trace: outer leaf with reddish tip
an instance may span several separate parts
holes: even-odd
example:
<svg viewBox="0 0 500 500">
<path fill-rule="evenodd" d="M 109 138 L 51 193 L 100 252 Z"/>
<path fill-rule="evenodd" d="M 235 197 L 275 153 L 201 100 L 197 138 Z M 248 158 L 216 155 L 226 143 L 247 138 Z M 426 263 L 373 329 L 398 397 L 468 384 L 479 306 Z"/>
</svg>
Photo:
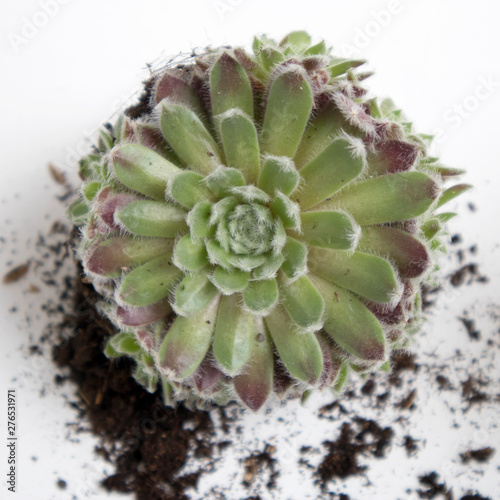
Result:
<svg viewBox="0 0 500 500">
<path fill-rule="evenodd" d="M 94 208 L 95 212 L 99 215 L 100 219 L 105 223 L 107 227 L 113 230 L 119 230 L 120 227 L 115 218 L 116 212 L 133 202 L 139 199 L 135 194 L 129 193 L 120 193 L 115 191 L 109 186 L 101 190 L 97 195 L 94 202 L 95 203 Z M 159 236 L 157 235 L 143 235 L 146 236 Z"/>
<path fill-rule="evenodd" d="M 115 213 L 115 218 L 125 229 L 133 234 L 141 236 L 152 236 L 168 238 L 174 238 L 178 235 L 186 232 L 188 228 L 186 222 L 186 212 L 180 208 L 163 202 L 151 201 L 134 201 Z"/>
<path fill-rule="evenodd" d="M 268 97 L 261 136 L 261 144 L 262 152 L 277 156 L 287 156 L 291 158 L 295 156 L 307 123 L 313 104 L 313 98 L 311 89 L 307 80 L 307 76 L 304 69 L 298 66 L 290 66 L 277 77 L 271 85 Z"/>
<path fill-rule="evenodd" d="M 443 192 L 437 204 L 436 208 L 439 208 L 450 201 L 466 191 L 472 188 L 472 186 L 467 184 L 460 184 L 452 187 Z"/>
<path fill-rule="evenodd" d="M 212 109 L 212 113 L 214 117 L 231 109 L 238 108 L 251 118 L 253 118 L 253 94 L 250 82 L 246 72 L 241 64 L 226 52 L 223 52 L 212 68 L 210 75 L 210 93 Z"/>
<path fill-rule="evenodd" d="M 258 187 L 273 196 L 277 190 L 286 195 L 291 194 L 298 185 L 300 177 L 292 161 L 286 157 L 267 156 L 264 160 L 258 179 Z"/>
<path fill-rule="evenodd" d="M 375 302 L 392 303 L 399 301 L 402 293 L 401 286 L 390 263 L 378 256 L 360 252 L 349 255 L 342 251 L 326 249 L 312 248 L 309 253 L 309 268 L 312 272 L 337 285 L 347 289 Z"/>
<path fill-rule="evenodd" d="M 121 284 L 118 290 L 117 300 L 122 303 L 128 304 L 134 306 L 147 306 L 159 301 L 168 296 L 172 289 L 173 284 L 179 279 L 182 274 L 180 270 L 172 264 L 170 259 L 172 254 L 168 253 L 136 268 L 126 275 Z"/>
<path fill-rule="evenodd" d="M 307 383 L 312 386 L 315 385 L 321 374 L 323 365 L 321 348 L 317 339 L 314 333 L 308 333 L 298 330 L 296 325 L 292 323 L 287 313 L 279 304 L 265 319 L 266 324 L 281 359 L 290 374 L 297 379 Z"/>
<path fill-rule="evenodd" d="M 144 263 L 158 256 L 172 252 L 174 240 L 161 238 L 145 238 L 118 237 L 109 239 L 90 247 L 84 258 L 84 267 L 86 271 L 105 277 L 114 278 L 120 277 L 123 271 Z"/>
<path fill-rule="evenodd" d="M 319 329 L 324 309 L 324 304 L 321 296 L 318 291 L 307 276 L 302 276 L 292 283 L 288 283 L 281 275 L 280 284 L 280 296 L 282 300 L 282 305 L 294 323 L 308 330 L 315 331 Z"/>
<path fill-rule="evenodd" d="M 420 152 L 420 148 L 414 144 L 399 140 L 386 140 L 375 144 L 375 153 L 369 155 L 368 162 L 370 175 L 380 175 L 406 171 L 412 168 Z"/>
<path fill-rule="evenodd" d="M 214 364 L 210 357 L 207 356 L 194 373 L 193 376 L 194 381 L 197 388 L 200 393 L 210 394 L 217 390 L 217 383 L 223 378 L 223 374 Z"/>
<path fill-rule="evenodd" d="M 165 191 L 168 181 L 173 179 L 181 170 L 157 153 L 148 148 L 138 144 L 122 144 L 114 147 L 110 153 L 110 161 L 114 172 L 119 181 L 128 188 L 159 200 L 164 200 L 165 196 Z"/>
<path fill-rule="evenodd" d="M 153 304 L 142 307 L 134 307 L 132 306 L 124 308 L 120 306 L 117 307 L 116 314 L 117 320 L 122 324 L 128 326 L 140 326 L 150 324 L 163 318 L 170 314 L 172 310 L 170 306 L 169 301 L 166 299 Z"/>
<path fill-rule="evenodd" d="M 251 118 L 238 109 L 232 109 L 217 117 L 217 122 L 225 156 L 227 165 L 238 169 L 241 171 L 247 182 L 251 184 L 256 182 L 258 174 L 260 162 L 258 137 L 256 128 Z"/>
<path fill-rule="evenodd" d="M 154 98 L 154 103 L 156 104 L 160 103 L 163 99 L 168 99 L 168 102 L 185 105 L 190 108 L 201 118 L 205 117 L 205 113 L 197 96 L 192 87 L 184 80 L 167 71 L 158 79 L 155 85 Z"/>
<path fill-rule="evenodd" d="M 185 271 L 192 272 L 198 271 L 204 268 L 208 263 L 208 259 L 206 247 L 203 243 L 195 242 L 191 239 L 190 235 L 185 235 L 179 240 L 177 242 L 175 246 L 172 260 L 177 267 Z"/>
<path fill-rule="evenodd" d="M 190 209 L 194 207 L 197 202 L 201 201 L 212 201 L 215 199 L 213 194 L 208 188 L 203 181 L 204 177 L 197 173 L 189 171 L 183 171 L 176 176 L 168 185 L 168 195 L 181 205 Z"/>
<path fill-rule="evenodd" d="M 239 303 L 242 299 L 237 294 L 229 295 L 221 298 L 216 324 L 213 346 L 213 351 L 217 360 L 223 368 L 225 372 L 232 376 L 238 372 L 249 359 L 251 354 L 253 340 L 256 334 L 254 327 L 253 314 L 241 308 Z"/>
<path fill-rule="evenodd" d="M 203 310 L 188 318 L 178 316 L 173 322 L 162 343 L 158 353 L 158 360 L 160 369 L 174 380 L 181 381 L 192 374 L 202 362 L 210 346 L 212 340 L 218 306 L 217 298 Z"/>
<path fill-rule="evenodd" d="M 241 374 L 234 377 L 233 381 L 236 392 L 246 406 L 253 411 L 258 411 L 264 404 L 271 394 L 273 386 L 273 365 L 274 365 L 272 345 L 262 319 L 255 318 L 255 331 L 252 340 L 252 349 L 249 361 L 245 365 Z"/>
<path fill-rule="evenodd" d="M 325 320 L 323 328 L 335 342 L 350 354 L 363 360 L 376 361 L 384 360 L 386 356 L 385 336 L 381 324 L 377 319 L 366 307 L 363 303 L 352 294 L 341 288 L 329 283 L 315 275 L 311 275 L 311 279 L 325 300 Z"/>
<path fill-rule="evenodd" d="M 319 205 L 317 209 L 326 210 L 341 207 L 351 214 L 358 223 L 363 226 L 408 220 L 416 217 L 427 211 L 440 194 L 440 188 L 432 178 L 421 172 L 411 171 L 385 175 L 366 180 L 343 190 L 329 201 Z"/>
<path fill-rule="evenodd" d="M 333 141 L 316 157 L 301 169 L 300 174 L 304 180 L 304 186 L 293 194 L 291 198 L 298 199 L 303 211 L 322 202 L 355 179 L 362 173 L 365 167 L 365 161 L 362 155 L 356 155 L 352 148 L 353 144 L 348 139 L 341 138 Z"/>
<path fill-rule="evenodd" d="M 173 104 L 169 104 L 164 101 L 161 104 L 161 112 L 160 121 L 162 133 L 169 144 L 181 160 L 191 169 L 204 175 L 211 173 L 222 161 L 219 148 L 212 137 L 203 124 L 198 116 L 191 110 L 185 106 Z"/>
<path fill-rule="evenodd" d="M 174 308 L 177 314 L 184 316 L 188 316 L 202 309 L 212 301 L 218 292 L 214 285 L 209 281 L 207 276 L 201 272 L 197 274 L 188 274 L 178 285 L 175 292 L 175 299 Z"/>
<path fill-rule="evenodd" d="M 250 281 L 243 293 L 243 299 L 246 306 L 255 313 L 264 315 L 277 303 L 279 295 L 277 283 L 275 279 L 264 280 Z"/>
<path fill-rule="evenodd" d="M 342 212 L 326 211 L 315 211 L 302 213 L 301 218 L 301 236 L 310 246 L 329 248 L 340 250 L 348 250 L 356 247 L 360 232 L 360 228 L 352 218 L 347 214 Z"/>
<path fill-rule="evenodd" d="M 426 247 L 415 237 L 403 231 L 394 228 L 381 226 L 368 226 L 363 228 L 362 235 L 358 248 L 360 251 L 372 253 L 388 259 L 395 264 L 401 277 L 406 278 L 417 278 L 426 272 L 429 268 L 431 264 L 431 257 Z"/>
</svg>

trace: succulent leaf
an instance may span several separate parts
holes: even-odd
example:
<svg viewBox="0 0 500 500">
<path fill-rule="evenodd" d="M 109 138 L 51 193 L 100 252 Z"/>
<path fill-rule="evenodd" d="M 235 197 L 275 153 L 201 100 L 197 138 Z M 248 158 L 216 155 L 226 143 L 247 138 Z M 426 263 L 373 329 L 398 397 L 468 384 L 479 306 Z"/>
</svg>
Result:
<svg viewBox="0 0 500 500">
<path fill-rule="evenodd" d="M 379 361 L 385 359 L 386 351 L 384 331 L 379 321 L 368 309 L 363 303 L 352 294 L 343 289 L 312 274 L 312 281 L 325 299 L 325 316 L 324 329 L 333 340 L 348 353 L 360 359 L 370 361 Z"/>
<path fill-rule="evenodd" d="M 342 251 L 316 248 L 311 248 L 309 254 L 309 267 L 311 271 L 327 280 L 370 300 L 382 303 L 395 303 L 402 295 L 401 285 L 393 268 L 389 262 L 378 256 L 357 251 L 349 255 Z"/>
<path fill-rule="evenodd" d="M 134 269 L 125 276 L 118 290 L 117 301 L 133 306 L 147 306 L 155 303 L 165 298 L 169 295 L 172 286 L 181 275 L 181 271 L 171 263 L 171 254 L 167 253 L 153 260 Z"/>
<path fill-rule="evenodd" d="M 341 207 L 353 216 L 361 226 L 403 221 L 417 217 L 425 213 L 440 195 L 440 188 L 432 178 L 421 172 L 402 172 L 376 177 L 359 183 L 342 191 L 331 200 L 319 205 L 318 209 L 328 210 L 334 207 Z"/>
<path fill-rule="evenodd" d="M 174 380 L 182 380 L 189 376 L 196 370 L 203 360 L 211 344 L 217 315 L 218 300 L 216 297 L 209 306 L 188 318 L 179 316 L 174 320 L 163 341 L 158 353 L 158 358 L 160 371 Z"/>
<path fill-rule="evenodd" d="M 288 315 L 282 307 L 278 305 L 269 315 L 265 317 L 265 322 L 274 343 L 282 361 L 290 374 L 300 381 L 305 382 L 312 386 L 316 384 L 321 374 L 323 366 L 323 360 L 321 348 L 315 334 L 299 330 L 291 321 Z"/>
<path fill-rule="evenodd" d="M 256 182 L 260 166 L 260 160 L 259 156 L 260 152 L 257 131 L 253 121 L 250 117 L 238 109 L 230 109 L 225 113 L 217 116 L 217 120 L 225 157 L 228 165 L 240 170 L 244 176 L 247 182 L 251 184 Z"/>
<path fill-rule="evenodd" d="M 113 148 L 110 153 L 110 161 L 114 172 L 119 181 L 125 186 L 133 190 L 159 200 L 164 200 L 167 182 L 180 172 L 180 169 L 158 154 L 150 149 L 138 144 L 124 144 Z"/>
<path fill-rule="evenodd" d="M 266 331 L 262 320 L 256 319 L 255 331 L 252 341 L 252 349 L 249 361 L 246 364 L 242 372 L 234 377 L 234 388 L 239 397 L 245 405 L 253 411 L 257 411 L 261 408 L 272 393 L 273 387 L 274 362 L 271 341 Z"/>
<path fill-rule="evenodd" d="M 160 124 L 162 132 L 166 140 L 180 159 L 194 171 L 204 175 L 211 173 L 221 162 L 221 153 L 215 141 L 195 112 L 183 105 L 169 104 L 164 101 L 160 104 L 161 108 Z"/>
<path fill-rule="evenodd" d="M 313 96 L 304 69 L 298 66 L 289 66 L 271 84 L 264 118 L 263 127 L 260 139 L 262 152 L 277 156 L 286 156 L 293 158 L 298 148 L 313 105 Z"/>
<path fill-rule="evenodd" d="M 300 174 L 304 180 L 304 188 L 294 195 L 304 210 L 313 207 L 322 202 L 355 179 L 363 172 L 365 165 L 363 154 L 358 154 L 354 151 L 352 142 L 343 138 L 335 140 L 310 162 L 301 169 Z"/>
<path fill-rule="evenodd" d="M 251 85 L 247 73 L 241 64 L 226 52 L 223 52 L 212 68 L 210 76 L 210 90 L 213 117 L 219 115 L 231 109 L 237 108 L 251 118 L 253 118 L 253 95 Z"/>
<path fill-rule="evenodd" d="M 217 319 L 213 345 L 213 351 L 216 358 L 224 370 L 231 375 L 236 374 L 250 358 L 255 331 L 255 327 L 252 313 L 241 308 L 239 303 L 241 299 L 237 294 L 221 297 Z"/>
</svg>

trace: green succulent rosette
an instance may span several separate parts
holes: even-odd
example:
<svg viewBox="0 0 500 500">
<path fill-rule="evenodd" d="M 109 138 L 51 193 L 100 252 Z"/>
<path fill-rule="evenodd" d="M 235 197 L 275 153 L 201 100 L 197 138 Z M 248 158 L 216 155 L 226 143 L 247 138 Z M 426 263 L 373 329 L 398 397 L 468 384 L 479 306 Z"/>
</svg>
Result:
<svg viewBox="0 0 500 500">
<path fill-rule="evenodd" d="M 390 350 L 407 348 L 421 321 L 421 287 L 431 282 L 438 254 L 444 251 L 443 224 L 455 214 L 434 211 L 469 187 L 462 184 L 443 190 L 445 179 L 463 172 L 445 167 L 427 153 L 430 137 L 418 134 L 391 101 L 369 97 L 361 84 L 370 74 L 357 71 L 364 61 L 334 57 L 323 41 L 313 46 L 306 32 L 293 32 L 278 43 L 265 37 L 255 38 L 251 54 L 240 48 L 209 49 L 186 65 L 161 70 L 149 81 L 149 92 L 141 106 L 126 111 L 114 125 L 102 131 L 97 150 L 81 160 L 82 196 L 70 208 L 72 219 L 82 228 L 79 253 L 87 277 L 103 297 L 102 310 L 119 328 L 104 350 L 109 357 L 127 355 L 136 361 L 134 378 L 152 392 L 161 384 L 166 405 L 178 402 L 200 407 L 237 400 L 256 411 L 273 395 L 282 398 L 308 394 L 311 389 L 341 389 L 351 371 L 390 370 Z"/>
</svg>

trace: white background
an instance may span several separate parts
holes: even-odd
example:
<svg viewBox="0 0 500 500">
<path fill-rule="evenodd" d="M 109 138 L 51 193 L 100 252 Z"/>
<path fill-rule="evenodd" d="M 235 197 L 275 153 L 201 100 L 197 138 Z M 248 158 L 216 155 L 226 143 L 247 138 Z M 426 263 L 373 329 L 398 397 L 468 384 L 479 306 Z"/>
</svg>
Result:
<svg viewBox="0 0 500 500">
<path fill-rule="evenodd" d="M 89 144 L 87 138 L 139 88 L 146 63 L 208 45 L 250 45 L 254 33 L 266 33 L 278 39 L 293 29 L 306 29 L 318 39 L 324 38 L 342 54 L 367 58 L 377 75 L 368 84 L 375 95 L 390 95 L 422 132 L 438 133 L 436 149 L 446 164 L 469 170 L 465 180 L 476 187 L 451 208 L 461 210 L 461 218 L 452 222 L 451 231 L 460 232 L 466 242 L 479 243 L 481 268 L 490 277 L 490 284 L 478 290 L 472 288 L 445 307 L 442 317 L 457 318 L 467 301 L 475 300 L 478 314 L 499 297 L 499 190 L 500 34 L 500 4 L 493 0 L 310 1 L 216 0 L 175 2 L 164 0 L 121 1 L 73 0 L 2 0 L 0 7 L 0 111 L 0 237 L 0 274 L 32 256 L 37 232 L 46 232 L 53 221 L 64 218 L 63 206 L 53 198 L 62 191 L 47 176 L 47 162 L 53 161 L 75 180 L 75 161 Z M 19 402 L 19 470 L 17 499 L 71 498 L 71 493 L 90 492 L 91 498 L 108 498 L 96 486 L 103 469 L 112 470 L 91 455 L 94 443 L 85 433 L 76 445 L 66 443 L 64 424 L 76 418 L 58 392 L 50 387 L 55 372 L 48 351 L 38 358 L 25 358 L 28 345 L 36 339 L 44 324 L 43 314 L 36 318 L 40 306 L 55 292 L 44 287 L 39 295 L 27 293 L 28 286 L 37 279 L 29 276 L 18 283 L 0 287 L 1 324 L 0 451 L 1 498 L 15 497 L 5 490 L 5 395 L 7 387 L 17 387 Z M 392 476 L 380 468 L 380 487 L 359 494 L 351 482 L 345 489 L 355 498 L 406 498 L 405 487 L 416 486 L 413 475 Z M 467 334 L 449 338 L 442 334 L 439 318 L 432 318 L 426 341 L 444 346 L 442 353 L 451 353 L 457 348 L 467 349 Z M 493 472 L 474 483 L 466 468 L 454 484 L 473 487 L 498 499 L 499 484 Z M 292 478 L 283 488 L 280 498 L 306 498 Z M 292 421 L 301 428 L 313 406 L 307 410 L 291 403 Z M 423 456 L 438 469 L 449 458 L 444 451 Z M 444 424 L 439 431 L 446 448 L 455 445 Z M 62 492 L 54 486 L 58 476 L 69 481 L 68 491 Z M 489 366 L 489 376 L 498 381 L 498 368 Z M 277 422 L 271 418 L 264 432 L 271 433 Z M 498 445 L 498 428 L 487 437 Z M 479 207 L 473 214 L 465 206 L 472 201 Z M 248 425 L 259 423 L 260 416 L 248 417 Z M 16 303 L 20 304 L 18 313 L 7 312 Z"/>
</svg>

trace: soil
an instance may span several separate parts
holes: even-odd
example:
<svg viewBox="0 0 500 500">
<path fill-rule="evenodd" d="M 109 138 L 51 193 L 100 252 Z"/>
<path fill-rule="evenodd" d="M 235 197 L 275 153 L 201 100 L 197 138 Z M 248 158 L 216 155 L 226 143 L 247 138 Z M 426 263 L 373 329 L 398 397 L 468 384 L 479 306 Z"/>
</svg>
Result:
<svg viewBox="0 0 500 500">
<path fill-rule="evenodd" d="M 67 316 L 61 328 L 74 330 L 75 334 L 54 348 L 54 359 L 58 367 L 70 367 L 70 380 L 76 384 L 81 401 L 78 409 L 80 413 L 90 424 L 93 433 L 102 437 L 102 445 L 95 451 L 116 465 L 116 472 L 104 480 L 103 485 L 110 491 L 135 492 L 139 500 L 188 499 L 183 493 L 185 488 L 196 485 L 198 474 L 176 477 L 188 458 L 188 451 L 200 441 L 200 437 L 210 436 L 211 422 L 209 414 L 205 412 L 193 412 L 181 407 L 174 409 L 164 407 L 159 394 L 149 394 L 136 384 L 130 376 L 131 363 L 122 359 L 113 363 L 102 354 L 103 344 L 113 331 L 108 321 L 96 315 L 90 323 L 88 319 L 88 311 L 93 309 L 98 298 L 92 287 L 77 280 L 79 286 L 75 295 L 75 314 Z M 191 431 L 184 429 L 189 422 Z"/>
</svg>

